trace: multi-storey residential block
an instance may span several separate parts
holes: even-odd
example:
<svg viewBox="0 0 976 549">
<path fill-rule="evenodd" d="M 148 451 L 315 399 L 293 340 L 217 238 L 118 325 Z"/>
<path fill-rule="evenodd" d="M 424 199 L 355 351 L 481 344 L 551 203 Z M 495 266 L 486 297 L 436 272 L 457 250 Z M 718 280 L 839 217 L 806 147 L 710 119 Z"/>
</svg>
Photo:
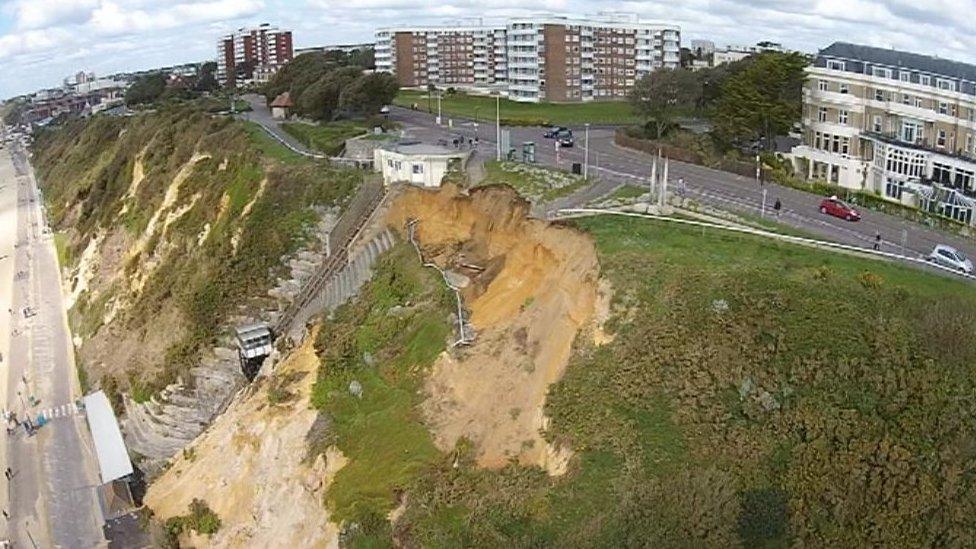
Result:
<svg viewBox="0 0 976 549">
<path fill-rule="evenodd" d="M 821 179 L 851 189 L 873 191 L 891 200 L 914 206 L 970 224 L 974 223 L 973 211 L 976 206 L 976 66 L 924 55 L 845 43 L 836 43 L 820 51 L 813 65 L 808 68 L 803 93 L 803 144 L 792 151 L 797 168 L 809 178 Z"/>
<path fill-rule="evenodd" d="M 606 16 L 595 18 L 579 19 L 564 17 L 534 17 L 511 19 L 508 24 L 509 96 L 512 100 L 529 101 L 581 101 L 619 99 L 626 97 L 636 80 L 656 69 L 679 67 L 680 32 L 677 26 L 639 21 L 637 16 Z"/>
<path fill-rule="evenodd" d="M 377 72 L 393 72 L 402 86 L 413 87 L 431 84 L 447 86 L 488 86 L 504 81 L 504 72 L 498 70 L 505 67 L 504 51 L 505 35 L 503 27 L 479 26 L 466 27 L 427 27 L 379 29 L 376 33 L 375 59 Z"/>
<path fill-rule="evenodd" d="M 583 19 L 554 16 L 538 16 L 509 19 L 504 27 L 480 26 L 468 28 L 420 28 L 380 29 L 376 34 L 376 69 L 396 74 L 401 85 L 410 87 L 427 85 L 480 86 L 503 85 L 509 98 L 519 101 L 587 101 L 605 99 L 621 99 L 627 95 L 637 79 L 658 68 L 677 68 L 679 64 L 680 32 L 677 26 L 642 22 L 635 16 L 618 16 Z"/>
<path fill-rule="evenodd" d="M 242 28 L 218 40 L 217 49 L 217 79 L 221 84 L 230 85 L 252 82 L 265 82 L 282 66 L 291 60 L 294 55 L 291 31 L 283 31 L 266 23 L 254 28 Z"/>
</svg>

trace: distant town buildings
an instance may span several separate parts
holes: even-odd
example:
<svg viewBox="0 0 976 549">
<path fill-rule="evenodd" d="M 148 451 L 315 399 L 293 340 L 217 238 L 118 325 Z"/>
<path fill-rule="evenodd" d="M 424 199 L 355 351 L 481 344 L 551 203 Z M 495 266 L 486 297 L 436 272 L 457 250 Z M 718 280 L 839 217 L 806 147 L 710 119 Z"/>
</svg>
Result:
<svg viewBox="0 0 976 549">
<path fill-rule="evenodd" d="M 361 43 L 359 44 L 346 44 L 334 45 L 318 46 L 295 49 L 294 54 L 296 57 L 306 53 L 322 53 L 332 51 L 339 51 L 348 54 L 357 51 L 375 48 L 373 43 Z"/>
<path fill-rule="evenodd" d="M 635 14 L 616 14 L 585 18 L 545 15 L 509 19 L 504 24 L 463 27 L 404 27 L 379 29 L 376 33 L 376 71 L 396 74 L 401 85 L 410 87 L 430 85 L 496 89 L 516 101 L 533 102 L 544 101 L 565 102 L 619 99 L 626 97 L 638 78 L 660 68 L 677 68 L 679 64 L 680 28 L 674 25 L 641 21 Z"/>
<path fill-rule="evenodd" d="M 976 205 L 976 66 L 926 55 L 838 42 L 822 50 L 808 70 L 803 92 L 803 144 L 792 151 L 798 173 L 813 179 L 821 179 L 845 188 L 875 192 L 890 200 L 916 207 L 973 225 Z"/>
<path fill-rule="evenodd" d="M 282 66 L 291 60 L 294 56 L 291 31 L 284 31 L 265 23 L 257 27 L 240 29 L 219 39 L 217 45 L 217 80 L 223 85 L 235 85 L 266 82 Z"/>
</svg>

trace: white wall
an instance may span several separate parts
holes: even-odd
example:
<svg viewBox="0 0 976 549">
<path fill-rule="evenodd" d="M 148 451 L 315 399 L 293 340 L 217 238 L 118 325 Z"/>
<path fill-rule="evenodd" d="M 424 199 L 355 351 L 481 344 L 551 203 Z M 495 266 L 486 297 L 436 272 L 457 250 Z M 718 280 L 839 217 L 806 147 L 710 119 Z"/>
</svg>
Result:
<svg viewBox="0 0 976 549">
<path fill-rule="evenodd" d="M 439 187 L 444 176 L 447 172 L 449 157 L 445 156 L 421 155 L 406 155 L 392 151 L 377 149 L 374 152 L 374 169 L 382 173 L 385 183 L 406 182 L 420 186 L 430 188 Z"/>
</svg>

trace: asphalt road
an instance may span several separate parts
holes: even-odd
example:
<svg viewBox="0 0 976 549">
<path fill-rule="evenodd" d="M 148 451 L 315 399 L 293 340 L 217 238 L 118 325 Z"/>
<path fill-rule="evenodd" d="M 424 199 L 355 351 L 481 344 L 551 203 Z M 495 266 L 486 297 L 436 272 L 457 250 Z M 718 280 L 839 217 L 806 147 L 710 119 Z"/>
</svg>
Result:
<svg viewBox="0 0 976 549">
<path fill-rule="evenodd" d="M 43 217 L 40 194 L 25 156 L 19 149 L 10 159 L 9 148 L 1 153 L 0 163 L 13 161 L 15 177 L 0 183 L 16 188 L 17 197 L 15 269 L 11 310 L 3 314 L 11 314 L 11 354 L 6 373 L 6 406 L 21 419 L 29 415 L 34 420 L 45 410 L 51 419 L 32 436 L 28 436 L 22 427 L 5 438 L 7 463 L 14 475 L 8 482 L 9 537 L 17 547 L 94 547 L 105 544 L 101 529 L 101 516 L 95 489 L 98 479 L 92 441 L 84 416 L 73 404 L 81 396 L 62 294 L 55 247 Z"/>
<path fill-rule="evenodd" d="M 970 257 L 976 257 L 976 240 L 945 233 L 896 216 L 859 208 L 863 217 L 860 222 L 851 222 L 818 213 L 822 196 L 766 182 L 762 187 L 753 179 L 704 167 L 671 160 L 668 179 L 672 187 L 679 177 L 685 180 L 688 196 L 704 204 L 724 210 L 758 215 L 762 211 L 763 189 L 766 189 L 766 214 L 770 215 L 772 205 L 778 197 L 783 206 L 779 222 L 821 238 L 846 244 L 869 247 L 873 244 L 877 233 L 882 234 L 882 251 L 909 255 L 927 255 L 936 244 L 950 244 Z M 580 207 L 609 194 L 624 184 L 648 185 L 653 156 L 620 147 L 613 143 L 613 127 L 596 127 L 589 130 L 589 168 L 591 178 L 598 179 L 593 185 L 547 205 L 547 210 Z M 495 159 L 495 128 L 493 124 L 455 118 L 453 128 L 436 126 L 433 115 L 392 106 L 391 117 L 404 124 L 407 135 L 427 140 L 434 140 L 460 134 L 468 138 L 478 137 L 478 155 L 487 159 Z M 562 150 L 557 154 L 552 140 L 543 138 L 543 128 L 508 128 L 511 133 L 511 145 L 518 148 L 526 141 L 535 141 L 537 163 L 569 170 L 573 162 L 584 162 L 584 128 L 573 128 L 577 147 Z"/>
</svg>

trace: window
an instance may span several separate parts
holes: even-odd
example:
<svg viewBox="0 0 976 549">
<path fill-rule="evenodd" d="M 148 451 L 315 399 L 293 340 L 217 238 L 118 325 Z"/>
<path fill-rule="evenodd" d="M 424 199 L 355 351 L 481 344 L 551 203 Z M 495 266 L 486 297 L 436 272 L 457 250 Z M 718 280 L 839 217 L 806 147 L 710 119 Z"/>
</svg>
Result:
<svg viewBox="0 0 976 549">
<path fill-rule="evenodd" d="M 828 109 L 825 107 L 820 107 L 818 111 L 818 121 L 821 122 L 826 122 L 827 120 L 827 113 Z"/>
<path fill-rule="evenodd" d="M 883 90 L 879 89 L 877 89 L 875 95 L 876 102 L 877 101 L 885 101 L 885 95 Z"/>
<path fill-rule="evenodd" d="M 829 60 L 827 62 L 827 68 L 830 70 L 845 71 L 845 64 L 843 61 Z"/>
<path fill-rule="evenodd" d="M 948 108 L 948 104 L 945 102 L 939 102 L 938 112 L 941 114 L 948 114 L 949 109 Z"/>
<path fill-rule="evenodd" d="M 945 148 L 947 138 L 945 130 L 940 129 L 937 133 L 937 146 L 941 148 Z"/>
<path fill-rule="evenodd" d="M 827 81 L 823 80 L 818 80 L 818 85 L 819 91 L 827 91 L 828 89 L 828 85 Z"/>
<path fill-rule="evenodd" d="M 907 94 L 903 94 L 902 101 L 902 103 L 906 105 L 910 105 L 912 102 L 912 98 L 911 96 Z"/>
<path fill-rule="evenodd" d="M 873 131 L 877 133 L 882 133 L 882 117 L 879 115 L 874 115 L 873 120 Z"/>
<path fill-rule="evenodd" d="M 412 167 L 412 173 L 415 174 L 423 174 L 424 170 L 423 169 L 423 165 L 421 164 L 413 164 Z"/>
<path fill-rule="evenodd" d="M 938 79 L 937 84 L 939 89 L 953 91 L 957 91 L 957 82 L 950 80 Z"/>
<path fill-rule="evenodd" d="M 921 85 L 926 86 L 931 86 L 931 77 L 927 75 L 921 75 L 920 77 L 920 81 Z"/>
<path fill-rule="evenodd" d="M 838 123 L 842 125 L 846 125 L 848 122 L 848 111 L 844 110 L 839 110 L 838 113 Z"/>
<path fill-rule="evenodd" d="M 902 141 L 909 143 L 914 143 L 921 138 L 921 132 L 922 128 L 921 123 L 910 120 L 904 120 L 902 123 L 902 128 L 901 137 Z"/>
<path fill-rule="evenodd" d="M 900 81 L 905 82 L 910 82 L 910 73 L 906 71 L 902 70 L 903 71 L 899 71 L 899 77 Z"/>
<path fill-rule="evenodd" d="M 891 78 L 891 69 L 875 67 L 872 74 L 877 77 L 887 78 Z"/>
<path fill-rule="evenodd" d="M 849 85 L 847 84 L 840 84 L 839 87 L 839 93 L 844 94 L 848 94 L 849 92 Z"/>
</svg>

